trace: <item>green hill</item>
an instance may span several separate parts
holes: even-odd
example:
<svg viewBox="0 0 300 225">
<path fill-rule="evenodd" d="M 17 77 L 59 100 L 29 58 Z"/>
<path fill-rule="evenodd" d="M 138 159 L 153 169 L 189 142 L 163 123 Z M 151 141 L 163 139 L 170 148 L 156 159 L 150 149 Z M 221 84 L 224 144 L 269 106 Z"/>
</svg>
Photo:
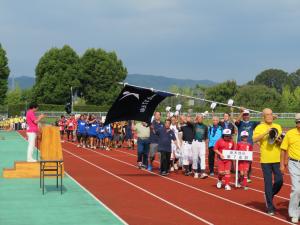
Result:
<svg viewBox="0 0 300 225">
<path fill-rule="evenodd" d="M 175 85 L 181 87 L 193 87 L 197 84 L 199 84 L 203 86 L 212 86 L 218 83 L 208 80 L 201 80 L 181 79 L 171 78 L 163 76 L 150 75 L 138 74 L 128 74 L 128 75 L 125 81 L 127 83 L 142 86 L 149 87 L 161 90 L 169 90 L 169 88 L 173 85 Z M 35 82 L 35 78 L 30 76 L 21 76 L 19 77 L 15 77 L 14 82 L 14 86 L 18 85 L 21 89 L 31 88 L 34 84 Z M 9 78 L 9 87 L 11 90 L 12 86 L 12 78 Z"/>
</svg>

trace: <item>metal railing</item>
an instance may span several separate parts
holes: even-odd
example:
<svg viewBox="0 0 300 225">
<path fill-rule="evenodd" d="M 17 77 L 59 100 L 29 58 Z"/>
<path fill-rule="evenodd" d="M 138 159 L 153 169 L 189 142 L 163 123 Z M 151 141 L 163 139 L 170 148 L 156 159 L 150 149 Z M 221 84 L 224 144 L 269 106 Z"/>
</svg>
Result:
<svg viewBox="0 0 300 225">
<path fill-rule="evenodd" d="M 47 115 L 47 117 L 52 118 L 58 118 L 62 115 L 67 115 L 66 112 L 61 111 L 59 112 L 40 111 L 36 114 L 42 114 L 42 113 Z M 286 119 L 294 119 L 295 117 L 295 113 L 273 113 L 279 117 L 277 118 Z M 92 114 L 98 117 L 106 116 L 107 114 L 107 112 L 73 112 L 73 114 L 88 114 L 88 115 Z M 261 113 L 251 113 L 250 116 L 254 119 L 258 119 L 262 117 Z M 186 115 L 188 114 L 192 116 L 193 117 L 195 117 L 198 112 L 194 112 L 190 113 L 186 112 L 181 112 L 181 114 L 185 114 Z M 224 114 L 225 113 L 214 113 L 214 115 L 219 117 L 222 118 Z M 207 119 L 212 118 L 212 113 L 208 113 L 206 116 Z M 162 117 L 165 118 L 167 114 L 166 112 L 162 112 Z M 233 113 L 233 114 L 235 118 L 238 117 L 239 113 Z"/>
</svg>

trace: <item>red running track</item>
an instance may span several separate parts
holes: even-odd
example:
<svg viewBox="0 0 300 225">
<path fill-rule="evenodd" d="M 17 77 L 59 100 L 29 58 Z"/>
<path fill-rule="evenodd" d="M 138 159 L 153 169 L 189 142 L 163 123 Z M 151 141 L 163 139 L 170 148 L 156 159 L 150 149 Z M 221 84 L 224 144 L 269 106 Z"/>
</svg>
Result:
<svg viewBox="0 0 300 225">
<path fill-rule="evenodd" d="M 288 190 L 283 190 L 282 198 L 275 198 L 275 203 L 278 210 L 275 217 L 271 217 L 264 212 L 265 208 L 263 194 L 263 180 L 256 180 L 249 186 L 259 190 L 257 191 L 250 190 L 246 191 L 233 189 L 232 191 L 219 190 L 215 188 L 216 180 L 212 178 L 201 180 L 183 176 L 180 172 L 177 174 L 173 173 L 168 177 L 162 177 L 157 174 L 135 168 L 136 158 L 132 155 L 133 151 L 124 150 L 107 152 L 99 150 L 90 150 L 78 148 L 72 143 L 63 143 L 65 168 L 68 173 L 72 177 L 129 224 L 154 224 L 158 225 L 179 224 L 251 224 L 287 224 Z"/>
</svg>

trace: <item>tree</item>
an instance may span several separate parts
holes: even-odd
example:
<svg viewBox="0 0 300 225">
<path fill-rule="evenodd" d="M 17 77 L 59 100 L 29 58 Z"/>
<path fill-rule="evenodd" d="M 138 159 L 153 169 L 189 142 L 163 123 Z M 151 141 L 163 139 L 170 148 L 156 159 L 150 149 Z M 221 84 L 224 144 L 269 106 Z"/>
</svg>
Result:
<svg viewBox="0 0 300 225">
<path fill-rule="evenodd" d="M 229 99 L 233 98 L 236 94 L 238 90 L 238 88 L 236 82 L 237 81 L 227 81 L 206 89 L 205 97 L 210 100 L 216 101 L 218 102 L 227 103 Z"/>
<path fill-rule="evenodd" d="M 81 86 L 79 90 L 84 98 L 88 104 L 105 105 L 111 105 L 121 90 L 121 86 L 117 83 L 124 81 L 127 75 L 127 69 L 123 65 L 122 61 L 118 58 L 115 52 L 107 52 L 101 49 L 96 49 L 88 49 L 80 59 L 80 63 L 82 75 L 80 79 Z"/>
<path fill-rule="evenodd" d="M 22 91 L 18 85 L 17 84 L 14 90 L 12 90 L 8 91 L 6 99 L 6 104 L 10 105 L 14 105 L 21 104 L 22 102 L 21 98 L 22 96 Z"/>
<path fill-rule="evenodd" d="M 278 69 L 267 69 L 269 70 L 264 70 L 264 71 L 257 75 L 254 81 L 254 84 L 258 85 L 261 84 L 266 86 L 270 88 L 274 88 L 280 93 L 282 93 L 282 90 L 285 84 L 287 84 L 288 80 L 288 73 L 282 70 Z"/>
<path fill-rule="evenodd" d="M 43 55 L 40 60 L 36 68 L 36 83 L 33 89 L 34 95 L 35 100 L 40 103 L 55 104 L 64 104 L 70 101 L 71 95 L 70 90 L 72 86 L 74 91 L 80 87 L 79 77 L 80 77 L 79 57 L 75 51 L 69 46 L 65 44 L 62 49 L 56 48 L 52 48 Z"/>
<path fill-rule="evenodd" d="M 244 107 L 257 110 L 260 111 L 265 108 L 267 107 L 272 109 L 276 111 L 281 110 L 282 110 L 280 106 L 281 98 L 280 94 L 273 88 L 270 88 L 263 85 L 244 85 L 239 88 L 235 97 L 234 98 L 236 105 L 244 106 Z"/>
<path fill-rule="evenodd" d="M 5 100 L 7 91 L 8 89 L 8 80 L 7 82 L 9 75 L 10 71 L 8 65 L 8 60 L 6 55 L 6 51 L 3 49 L 1 43 L 0 45 L 0 104 L 3 104 Z"/>
<path fill-rule="evenodd" d="M 293 95 L 294 93 L 295 102 L 293 106 L 293 111 L 295 112 L 299 112 L 300 110 L 300 87 L 298 87 L 294 90 Z"/>
<path fill-rule="evenodd" d="M 288 112 L 289 112 L 293 111 L 295 104 L 295 99 L 293 91 L 292 93 L 289 86 L 287 85 L 285 86 L 284 86 L 281 97 L 281 101 L 280 105 L 281 111 Z"/>
<path fill-rule="evenodd" d="M 293 91 L 297 88 L 296 87 L 300 86 L 300 70 L 299 68 L 296 72 L 292 73 L 288 76 L 288 80 L 289 86 L 290 86 L 292 91 Z"/>
</svg>

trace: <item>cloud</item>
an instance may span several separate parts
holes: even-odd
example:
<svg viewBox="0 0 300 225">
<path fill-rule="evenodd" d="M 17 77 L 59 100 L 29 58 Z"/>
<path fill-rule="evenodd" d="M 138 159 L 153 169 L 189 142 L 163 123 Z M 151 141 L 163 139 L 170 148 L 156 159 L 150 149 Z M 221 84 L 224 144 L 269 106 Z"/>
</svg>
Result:
<svg viewBox="0 0 300 225">
<path fill-rule="evenodd" d="M 103 48 L 110 51 L 115 50 L 128 68 L 129 73 L 147 73 L 194 78 L 220 80 L 235 78 L 240 82 L 245 82 L 253 77 L 262 70 L 269 67 L 279 67 L 290 72 L 299 68 L 299 46 L 298 41 L 300 37 L 300 1 L 296 0 L 277 1 L 269 0 L 262 1 L 254 0 L 240 1 L 234 0 L 230 1 L 216 0 L 212 1 L 176 0 L 154 0 L 150 1 L 132 0 L 112 0 L 108 1 L 92 0 L 83 1 L 75 0 L 57 0 L 47 1 L 29 0 L 16 3 L 12 1 L 3 1 L 0 10 L 0 23 L 1 41 L 8 53 L 12 73 L 16 75 L 33 75 L 35 66 L 44 52 L 54 46 L 62 47 L 65 43 L 70 45 L 81 54 L 88 48 L 92 47 Z"/>
</svg>

